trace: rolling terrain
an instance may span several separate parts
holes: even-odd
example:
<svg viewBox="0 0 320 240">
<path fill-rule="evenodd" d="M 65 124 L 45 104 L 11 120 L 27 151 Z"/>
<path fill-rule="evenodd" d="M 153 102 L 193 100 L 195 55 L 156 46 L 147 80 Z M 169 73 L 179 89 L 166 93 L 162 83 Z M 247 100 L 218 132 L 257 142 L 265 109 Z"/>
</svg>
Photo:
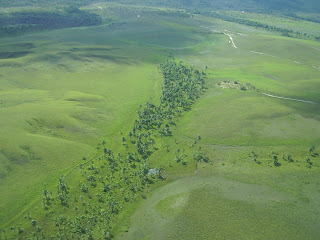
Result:
<svg viewBox="0 0 320 240">
<path fill-rule="evenodd" d="M 151 6 L 131 5 L 124 1 L 96 3 L 88 6 L 84 0 L 81 9 L 102 16 L 102 25 L 87 26 L 35 32 L 27 35 L 0 38 L 0 121 L 2 126 L 0 134 L 0 188 L 2 195 L 0 210 L 1 237 L 42 239 L 76 237 L 99 239 L 244 239 L 252 238 L 267 239 L 317 239 L 319 235 L 320 197 L 319 189 L 320 149 L 320 59 L 319 54 L 320 42 L 312 38 L 288 37 L 279 32 L 229 21 L 175 8 L 194 7 L 186 2 L 173 6 L 169 4 L 159 7 L 157 2 Z M 191 105 L 167 123 L 171 134 L 165 134 L 155 128 L 140 130 L 141 137 L 155 142 L 148 153 L 136 151 L 137 140 L 132 140 L 130 135 L 143 106 L 161 106 L 162 92 L 168 78 L 160 66 L 168 60 L 182 64 L 180 68 L 203 72 L 205 79 L 205 90 L 191 101 Z M 266 12 L 262 13 L 228 11 L 225 5 L 221 11 L 225 15 L 289 29 L 319 37 L 320 23 Z M 110 150 L 114 153 L 118 170 L 113 172 Z M 308 6 L 318 6 L 306 3 L 300 14 L 305 17 Z M 125 178 L 125 171 L 130 172 L 127 185 L 122 185 Z M 265 10 L 273 7 L 254 2 Z M 298 9 L 296 2 L 289 4 L 292 9 Z M 144 178 L 137 175 L 144 171 Z"/>
</svg>

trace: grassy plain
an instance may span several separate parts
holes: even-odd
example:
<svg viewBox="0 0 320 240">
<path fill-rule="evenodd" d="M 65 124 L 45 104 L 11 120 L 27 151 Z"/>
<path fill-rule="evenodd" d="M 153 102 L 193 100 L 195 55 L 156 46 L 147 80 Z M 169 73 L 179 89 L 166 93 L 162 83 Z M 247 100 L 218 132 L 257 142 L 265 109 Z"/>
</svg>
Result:
<svg viewBox="0 0 320 240">
<path fill-rule="evenodd" d="M 247 182 L 242 178 L 241 181 L 225 178 L 220 171 L 212 171 L 213 167 L 209 168 L 210 175 L 206 175 L 202 169 L 197 175 L 178 179 L 155 191 L 152 195 L 131 217 L 135 220 L 128 232 L 124 234 L 123 239 L 241 239 L 279 239 L 299 239 L 303 238 L 316 239 L 319 233 L 318 228 L 318 212 L 314 212 L 316 201 L 309 202 L 305 199 L 299 199 L 294 193 L 276 189 L 267 185 Z M 242 176 L 249 176 L 249 173 L 241 173 Z M 299 173 L 299 177 L 307 175 Z M 250 175 L 251 180 L 256 176 Z"/>
<path fill-rule="evenodd" d="M 203 37 L 197 29 L 170 22 L 168 18 L 154 18 L 159 23 L 151 24 L 149 19 L 140 19 L 136 18 L 111 25 L 107 24 L 98 27 L 65 29 L 27 35 L 19 37 L 2 39 L 0 44 L 1 54 L 1 121 L 1 144 L 0 163 L 2 201 L 1 202 L 1 226 L 8 227 L 14 219 L 18 219 L 40 199 L 44 183 L 53 187 L 59 176 L 70 172 L 76 166 L 95 155 L 97 145 L 104 139 L 111 147 L 114 138 L 118 140 L 120 132 L 130 127 L 139 105 L 159 95 L 162 78 L 157 69 L 158 64 L 166 59 L 171 51 L 166 48 L 186 47 L 198 44 Z"/>
<path fill-rule="evenodd" d="M 174 54 L 198 67 L 208 67 L 208 89 L 205 95 L 198 100 L 193 108 L 180 121 L 174 134 L 178 143 L 177 148 L 185 148 L 192 152 L 192 144 L 200 134 L 202 138 L 201 143 L 211 160 L 210 164 L 200 163 L 196 172 L 192 160 L 193 169 L 178 170 L 169 163 L 163 163 L 170 183 L 154 191 L 148 200 L 140 205 L 132 216 L 132 220 L 127 232 L 120 239 L 302 239 L 316 239 L 319 235 L 319 193 L 316 189 L 320 183 L 318 178 L 320 162 L 319 156 L 312 157 L 308 150 L 311 145 L 319 146 L 320 141 L 319 114 L 319 56 L 316 49 L 320 45 L 315 42 L 275 36 L 261 32 L 253 32 L 252 29 L 234 24 L 225 24 L 224 29 L 214 21 L 210 26 L 209 21 L 201 26 L 214 30 L 226 31 L 231 34 L 237 48 L 233 48 L 227 36 L 212 33 L 212 40 L 207 40 L 206 44 L 187 51 L 176 50 Z M 219 83 L 223 81 L 234 81 L 253 84 L 257 90 L 221 89 Z M 272 93 L 273 95 L 313 101 L 313 104 L 268 97 L 261 93 Z M 160 164 L 163 159 L 161 155 L 151 160 Z M 273 156 L 280 160 L 278 167 L 273 164 Z M 293 163 L 285 160 L 289 154 L 294 158 Z M 310 158 L 313 164 L 309 169 L 306 158 Z M 252 151 L 258 156 L 255 162 Z M 174 159 L 174 153 L 167 158 Z"/>
<path fill-rule="evenodd" d="M 99 12 L 98 5 L 103 8 L 101 15 L 116 17 L 118 22 L 95 27 L 58 30 L 0 40 L 1 58 L 0 122 L 3 127 L 0 131 L 0 166 L 2 199 L 0 209 L 0 225 L 7 228 L 21 223 L 24 229 L 31 228 L 29 222 L 21 222 L 21 217 L 29 211 L 34 219 L 46 221 L 39 201 L 44 181 L 54 192 L 58 177 L 62 174 L 67 174 L 70 187 L 78 188 L 80 177 L 76 166 L 96 155 L 100 142 L 105 139 L 108 147 L 127 153 L 120 141 L 121 132 L 129 132 L 139 106 L 152 98 L 158 100 L 163 80 L 156 67 L 171 54 L 207 72 L 207 91 L 181 119 L 174 128 L 174 138 L 157 137 L 158 152 L 149 159 L 151 166 L 163 166 L 167 179 L 150 193 L 145 200 L 134 202 L 122 212 L 115 226 L 115 237 L 121 239 L 248 239 L 252 238 L 267 239 L 315 239 L 319 234 L 319 172 L 320 160 L 318 156 L 312 157 L 308 151 L 311 144 L 320 147 L 319 53 L 320 44 L 316 42 L 286 38 L 261 30 L 200 16 L 186 17 L 169 16 L 165 9 L 146 8 L 139 12 L 134 8 L 118 4 L 98 4 L 87 7 Z M 201 145 L 211 159 L 210 163 L 200 163 L 197 168 L 192 156 L 194 149 L 192 145 L 200 134 L 202 138 Z M 257 90 L 222 89 L 218 84 L 223 81 L 236 81 L 253 84 Z M 279 96 L 308 100 L 317 104 L 312 104 L 267 97 L 264 92 Z M 177 148 L 185 152 L 186 166 L 174 162 Z M 230 33 L 237 48 L 232 47 L 228 37 L 221 32 Z M 294 161 L 290 163 L 282 158 L 290 153 Z M 275 167 L 272 161 L 275 155 L 282 166 Z M 259 164 L 253 160 L 252 151 L 256 153 Z M 313 164 L 309 169 L 306 160 L 308 156 Z M 56 207 L 56 216 L 64 211 Z M 51 226 L 51 221 L 42 225 Z M 166 150 L 167 143 L 171 151 Z"/>
</svg>

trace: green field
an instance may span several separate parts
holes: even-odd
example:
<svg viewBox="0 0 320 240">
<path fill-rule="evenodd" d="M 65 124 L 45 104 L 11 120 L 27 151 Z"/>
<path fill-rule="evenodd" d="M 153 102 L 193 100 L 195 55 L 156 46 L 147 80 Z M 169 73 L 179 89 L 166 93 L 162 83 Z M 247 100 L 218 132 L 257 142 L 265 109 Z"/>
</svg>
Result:
<svg viewBox="0 0 320 240">
<path fill-rule="evenodd" d="M 242 19 L 247 19 L 253 21 L 257 21 L 266 24 L 281 28 L 284 28 L 308 34 L 315 35 L 319 35 L 319 25 L 318 23 L 292 17 L 279 15 L 275 14 L 266 14 L 250 12 L 228 11 L 222 11 L 222 13 L 226 14 L 226 15 Z M 301 15 L 306 17 L 311 15 L 312 18 L 312 14 L 308 14 L 304 15 L 303 14 Z"/>
<path fill-rule="evenodd" d="M 18 39 L 14 39 L 17 43 L 12 43 L 12 39 L 3 40 L 1 46 L 8 51 L 8 46 L 16 49 L 14 45 L 33 44 L 32 52 L 28 56 L 12 59 L 1 60 L 1 124 L 6 127 L 1 128 L 1 190 L 2 194 L 1 209 L 7 209 L 1 212 L 3 225 L 8 219 L 3 216 L 15 216 L 34 196 L 33 192 L 40 193 L 44 181 L 49 181 L 62 173 L 70 170 L 85 157 L 90 157 L 95 151 L 95 147 L 105 135 L 111 136 L 120 131 L 122 127 L 128 120 L 125 116 L 135 116 L 135 109 L 150 97 L 154 95 L 160 80 L 154 62 L 164 55 L 153 49 L 147 50 L 153 55 L 145 57 L 138 53 L 142 52 L 138 46 L 122 44 L 112 45 L 104 40 L 109 34 L 102 35 L 104 27 L 92 30 L 94 34 L 103 36 L 88 37 L 90 29 L 58 30 L 50 33 L 31 35 Z M 61 36 L 61 43 L 49 39 Z"/>
<path fill-rule="evenodd" d="M 168 176 L 172 182 L 154 191 L 148 200 L 140 205 L 132 217 L 131 226 L 121 239 L 291 239 L 317 239 L 319 235 L 319 193 L 316 189 L 319 184 L 318 178 L 320 161 L 319 157 L 313 157 L 313 168 L 308 170 L 306 159 L 310 155 L 308 150 L 311 145 L 319 146 L 320 140 L 319 109 L 319 70 L 312 67 L 320 61 L 316 51 L 312 50 L 315 46 L 313 42 L 260 34 L 254 34 L 245 29 L 237 28 L 233 30 L 233 39 L 238 49 L 232 48 L 227 37 L 222 35 L 218 39 L 195 54 L 184 54 L 178 55 L 195 65 L 209 67 L 208 84 L 209 88 L 204 96 L 196 102 L 195 107 L 182 118 L 177 127 L 177 134 L 180 140 L 190 144 L 200 135 L 212 162 L 209 166 L 205 163 L 200 164 L 197 173 L 189 169 L 189 176 L 177 178 L 176 171 L 171 176 L 169 167 Z M 223 81 L 235 81 L 252 83 L 258 90 L 221 89 L 219 83 Z M 307 100 L 316 102 L 313 104 L 267 97 L 263 92 L 275 95 Z M 274 155 L 278 156 L 281 166 L 275 167 L 271 160 Z M 290 163 L 284 159 L 289 153 L 295 160 Z M 253 159 L 252 150 L 257 154 L 257 164 Z M 238 32 L 246 35 L 235 34 Z M 298 64 L 293 61 L 302 62 Z"/>
<path fill-rule="evenodd" d="M 124 234 L 122 239 L 239 239 L 279 239 L 299 239 L 303 238 L 316 239 L 319 234 L 317 220 L 319 220 L 318 212 L 314 212 L 316 205 L 316 200 L 299 199 L 294 193 L 288 192 L 283 189 L 279 190 L 262 184 L 256 184 L 233 180 L 222 177 L 218 172 L 214 176 L 203 176 L 202 170 L 199 175 L 179 179 L 155 191 L 149 199 L 134 213 L 132 225 L 128 232 Z M 299 177 L 307 177 L 303 174 Z M 212 174 L 212 169 L 210 169 L 210 175 Z"/>
<path fill-rule="evenodd" d="M 147 102 L 159 104 L 164 78 L 157 66 L 172 56 L 206 73 L 206 91 L 170 126 L 173 136 L 163 136 L 154 129 L 150 130 L 155 141 L 151 155 L 134 166 L 129 180 L 141 190 L 131 190 L 120 182 L 110 186 L 114 194 L 132 194 L 129 199 L 119 203 L 119 212 L 107 224 L 116 239 L 317 239 L 319 235 L 320 198 L 319 185 L 320 158 L 318 153 L 320 148 L 320 71 L 319 42 L 285 37 L 265 30 L 166 8 L 134 6 L 112 3 L 102 3 L 82 7 L 103 16 L 105 24 L 99 26 L 59 29 L 0 39 L 0 182 L 1 199 L 0 208 L 0 224 L 3 236 L 41 238 L 31 220 L 36 220 L 47 238 L 57 235 L 53 222 L 65 215 L 70 223 L 82 222 L 80 215 L 93 216 L 107 211 L 99 191 L 110 180 L 121 181 L 109 173 L 109 165 L 100 162 L 106 147 L 119 155 L 120 167 L 124 166 L 122 161 L 136 146 L 129 142 L 128 134 L 137 118 L 137 111 Z M 161 167 L 165 180 L 153 179 L 154 183 L 140 186 L 134 171 L 144 166 L 151 168 Z M 60 206 L 56 195 L 58 179 L 63 173 L 70 189 L 68 206 Z M 57 200 L 44 212 L 41 201 L 44 182 Z M 79 233 L 82 238 L 107 239 L 99 235 L 105 225 L 101 224 Z M 278 17 L 279 27 L 288 26 L 300 32 L 300 25 L 290 18 Z M 246 13 L 246 19 L 270 23 L 272 16 Z M 320 27 L 320 23 L 304 21 L 306 33 L 314 34 Z M 211 161 L 197 163 L 193 156 L 199 152 L 204 153 Z M 96 176 L 98 187 L 88 180 L 90 176 Z M 238 18 L 239 12 L 229 12 Z M 241 86 L 252 86 L 244 91 Z M 18 234 L 18 227 L 25 230 Z M 64 234 L 59 225 L 59 234 Z"/>
</svg>

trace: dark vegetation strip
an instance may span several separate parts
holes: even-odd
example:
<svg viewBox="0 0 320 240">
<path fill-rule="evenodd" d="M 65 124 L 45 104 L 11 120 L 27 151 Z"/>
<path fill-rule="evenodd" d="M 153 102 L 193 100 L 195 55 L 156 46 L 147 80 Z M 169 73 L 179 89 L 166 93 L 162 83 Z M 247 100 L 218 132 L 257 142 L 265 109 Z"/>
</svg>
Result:
<svg viewBox="0 0 320 240">
<path fill-rule="evenodd" d="M 293 1 L 289 0 L 271 0 L 267 1 L 255 0 L 226 0 L 222 1 L 202 0 L 148 0 L 109 0 L 106 2 L 113 2 L 122 4 L 133 5 L 155 6 L 162 7 L 197 9 L 218 9 L 247 11 L 264 13 L 277 12 L 295 12 L 318 13 L 320 9 L 320 5 L 318 0 L 297 0 Z M 75 4 L 79 6 L 89 5 L 95 3 L 100 3 L 104 1 L 98 0 L 32 0 L 34 1 L 26 0 L 1 0 L 1 7 L 10 7 L 33 6 L 39 7 L 56 6 L 67 6 L 71 4 Z"/>
<path fill-rule="evenodd" d="M 22 57 L 27 55 L 33 52 L 31 51 L 17 51 L 15 52 L 0 52 L 0 59 L 9 59 Z"/>
<path fill-rule="evenodd" d="M 102 2 L 101 0 L 49 0 L 51 1 L 45 0 L 1 0 L 1 7 L 26 7 L 24 6 L 31 7 L 44 7 L 69 6 L 81 6 Z"/>
<path fill-rule="evenodd" d="M 30 213 L 26 213 L 25 218 L 27 227 L 25 232 L 21 226 L 11 228 L 13 237 L 20 238 L 24 237 L 28 239 L 113 239 L 112 232 L 119 214 L 129 203 L 137 200 L 139 196 L 144 198 L 148 187 L 160 179 L 164 179 L 161 168 L 150 169 L 149 157 L 158 150 L 155 139 L 165 139 L 172 136 L 171 126 L 174 125 L 183 112 L 189 110 L 196 99 L 200 97 L 205 90 L 205 80 L 206 74 L 181 62 L 169 60 L 159 66 L 164 78 L 164 84 L 162 88 L 162 95 L 158 103 L 147 102 L 138 112 L 138 117 L 134 122 L 132 130 L 126 135 L 121 136 L 121 140 L 124 150 L 117 153 L 107 147 L 107 143 L 104 140 L 98 148 L 102 151 L 100 156 L 80 166 L 80 179 L 77 186 L 69 187 L 64 176 L 60 177 L 55 193 L 44 188 L 42 201 L 45 217 L 38 220 L 33 218 Z M 197 163 L 201 161 L 208 162 L 208 157 L 199 149 L 193 152 L 193 158 Z M 177 150 L 176 163 L 188 164 L 184 159 L 186 155 Z M 198 136 L 198 141 L 202 140 Z"/>
<path fill-rule="evenodd" d="M 320 9 L 319 1 L 315 0 L 298 0 L 294 1 L 288 0 L 271 0 L 267 1 L 257 0 L 221 0 L 217 1 L 209 0 L 148 0 L 109 0 L 110 2 L 114 2 L 123 4 L 134 5 L 157 6 L 176 8 L 185 9 L 199 9 L 206 10 L 210 9 L 219 10 L 234 10 L 250 12 L 268 13 L 275 12 L 279 13 L 294 12 L 318 13 Z"/>
<path fill-rule="evenodd" d="M 224 21 L 233 22 L 241 24 L 258 28 L 266 29 L 267 30 L 281 33 L 283 36 L 304 39 L 308 39 L 320 41 L 320 36 L 311 35 L 309 34 L 291 30 L 291 29 L 280 28 L 275 26 L 273 26 L 263 23 L 257 22 L 259 21 L 254 21 L 246 19 L 238 18 L 230 16 L 220 13 L 212 11 L 206 11 L 196 10 L 191 13 L 198 14 L 200 14 L 206 16 L 212 17 L 224 20 Z"/>
<path fill-rule="evenodd" d="M 3 36 L 18 35 L 38 31 L 45 30 L 63 28 L 85 26 L 91 26 L 98 25 L 102 23 L 102 19 L 99 15 L 78 9 L 77 7 L 66 7 L 62 11 L 57 9 L 55 10 L 45 11 L 41 10 L 37 11 L 32 11 L 14 12 L 10 14 L 2 15 L 0 18 L 0 33 L 3 38 Z"/>
<path fill-rule="evenodd" d="M 20 6 L 38 6 L 53 7 L 50 11 L 39 10 L 16 12 L 9 14 L 3 14 L 0 17 L 0 32 L 1 36 L 19 35 L 31 32 L 51 29 L 84 26 L 90 26 L 102 24 L 102 19 L 99 15 L 78 9 L 78 7 L 98 2 L 98 0 L 93 1 L 89 0 L 69 1 L 54 0 L 49 2 L 42 0 L 35 5 L 33 1 L 23 1 L 18 3 L 15 1 L 4 1 L 1 7 Z M 290 29 L 282 28 L 246 19 L 229 16 L 220 12 L 212 11 L 212 9 L 230 9 L 230 4 L 226 4 L 218 2 L 214 3 L 207 1 L 184 2 L 182 1 L 147 1 L 143 0 L 135 2 L 125 0 L 121 1 L 110 1 L 113 2 L 127 4 L 132 6 L 120 7 L 112 7 L 111 9 L 127 16 L 136 15 L 137 11 L 144 16 L 153 15 L 166 16 L 182 18 L 185 17 L 190 17 L 190 13 L 199 14 L 237 23 L 282 33 L 284 36 L 293 37 L 304 39 L 320 40 L 320 36 L 313 35 L 296 31 Z M 303 17 L 289 11 L 285 11 L 281 12 L 273 11 L 271 6 L 262 6 L 258 7 L 260 3 L 255 7 L 247 3 L 240 7 L 242 3 L 238 6 L 232 5 L 233 9 L 244 10 L 251 12 L 271 13 L 275 13 L 297 19 L 316 22 L 320 22 L 316 17 Z M 132 11 L 135 4 L 141 4 L 147 6 L 163 6 L 175 8 L 175 9 L 158 10 L 149 12 L 142 9 Z"/>
<path fill-rule="evenodd" d="M 295 19 L 307 21 L 311 22 L 320 23 L 320 19 L 319 17 L 311 16 L 300 16 L 294 13 L 289 13 L 285 15 L 287 16 Z"/>
</svg>

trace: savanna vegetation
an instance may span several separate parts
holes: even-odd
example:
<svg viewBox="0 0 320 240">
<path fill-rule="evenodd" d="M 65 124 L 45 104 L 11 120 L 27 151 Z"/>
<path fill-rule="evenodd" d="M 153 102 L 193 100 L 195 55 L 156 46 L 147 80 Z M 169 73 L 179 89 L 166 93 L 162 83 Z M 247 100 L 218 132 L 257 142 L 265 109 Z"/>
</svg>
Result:
<svg viewBox="0 0 320 240">
<path fill-rule="evenodd" d="M 320 210 L 319 205 L 320 137 L 319 52 L 317 3 L 309 1 L 301 8 L 298 2 L 277 1 L 277 10 L 271 2 L 250 1 L 173 1 L 125 1 L 89 2 L 85 0 L 76 2 L 47 1 L 3 1 L 1 12 L 2 33 L 0 43 L 0 130 L 0 189 L 2 196 L 0 207 L 0 239 L 261 239 L 317 239 L 319 235 Z"/>
<path fill-rule="evenodd" d="M 121 144 L 126 148 L 125 155 L 121 152 L 117 153 L 108 148 L 108 144 L 103 140 L 99 148 L 101 155 L 89 161 L 84 157 L 85 163 L 80 165 L 79 173 L 80 177 L 76 190 L 70 187 L 62 174 L 56 186 L 56 191 L 49 191 L 45 183 L 43 191 L 42 203 L 45 216 L 40 220 L 34 219 L 28 211 L 24 217 L 31 225 L 26 233 L 21 226 L 11 228 L 14 238 L 26 238 L 43 239 L 50 238 L 67 239 L 84 238 L 93 239 L 98 238 L 109 239 L 113 238 L 112 229 L 117 216 L 126 205 L 140 196 L 144 198 L 145 190 L 158 179 L 164 179 L 161 166 L 152 170 L 148 161 L 149 157 L 157 151 L 155 137 L 172 137 L 170 126 L 174 125 L 181 116 L 182 112 L 188 110 L 196 99 L 200 97 L 205 88 L 205 73 L 176 61 L 171 60 L 159 65 L 164 78 L 164 84 L 159 103 L 147 102 L 138 112 L 138 119 L 134 121 L 132 130 L 128 133 L 121 133 Z M 209 162 L 209 158 L 202 153 L 200 145 L 197 150 L 191 154 L 196 162 Z M 177 154 L 175 161 L 184 165 L 189 163 L 183 159 L 187 157 L 186 152 L 176 149 Z M 165 143 L 167 153 L 171 147 Z M 56 230 L 50 227 L 56 225 Z M 6 238 L 6 230 L 3 234 Z M 199 142 L 202 137 L 198 137 Z"/>
</svg>

